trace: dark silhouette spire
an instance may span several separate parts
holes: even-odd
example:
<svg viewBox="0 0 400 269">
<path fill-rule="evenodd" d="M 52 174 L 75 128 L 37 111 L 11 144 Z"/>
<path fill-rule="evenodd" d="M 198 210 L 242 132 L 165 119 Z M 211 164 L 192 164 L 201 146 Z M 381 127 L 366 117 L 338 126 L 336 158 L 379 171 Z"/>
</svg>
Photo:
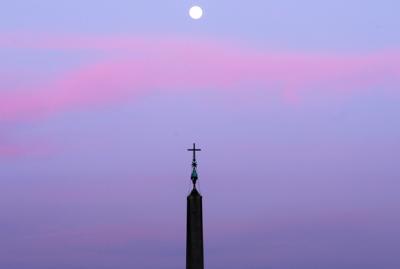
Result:
<svg viewBox="0 0 400 269">
<path fill-rule="evenodd" d="M 193 148 L 187 150 L 193 152 L 192 169 L 191 179 L 193 183 L 193 188 L 191 192 L 187 198 L 187 232 L 186 255 L 186 269 L 204 269 L 204 260 L 203 237 L 202 198 L 201 194 L 197 191 L 196 186 L 196 182 L 198 179 L 197 169 L 196 152 L 202 149 L 196 149 L 196 145 L 193 143 Z"/>
</svg>

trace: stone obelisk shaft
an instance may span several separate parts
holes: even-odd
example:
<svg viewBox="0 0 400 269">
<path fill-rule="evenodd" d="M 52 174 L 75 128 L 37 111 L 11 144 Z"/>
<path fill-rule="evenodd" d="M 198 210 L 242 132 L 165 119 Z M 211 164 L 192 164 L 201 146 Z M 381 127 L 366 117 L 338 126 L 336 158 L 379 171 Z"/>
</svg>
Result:
<svg viewBox="0 0 400 269">
<path fill-rule="evenodd" d="M 202 209 L 202 197 L 199 192 L 194 188 L 187 198 L 187 239 L 186 262 L 186 269 L 204 269 L 204 264 L 203 241 L 203 232 Z"/>
</svg>

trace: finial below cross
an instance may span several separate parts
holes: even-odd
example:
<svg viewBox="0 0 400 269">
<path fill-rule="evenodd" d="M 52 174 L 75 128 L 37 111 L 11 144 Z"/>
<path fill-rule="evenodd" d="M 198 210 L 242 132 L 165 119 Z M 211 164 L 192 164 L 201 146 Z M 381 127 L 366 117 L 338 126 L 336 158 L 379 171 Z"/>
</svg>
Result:
<svg viewBox="0 0 400 269">
<path fill-rule="evenodd" d="M 196 162 L 196 153 L 197 151 L 201 151 L 201 149 L 197 149 L 196 146 L 195 142 L 193 145 L 193 148 L 192 149 L 188 149 L 188 151 L 192 151 L 193 153 L 193 162 Z"/>
</svg>

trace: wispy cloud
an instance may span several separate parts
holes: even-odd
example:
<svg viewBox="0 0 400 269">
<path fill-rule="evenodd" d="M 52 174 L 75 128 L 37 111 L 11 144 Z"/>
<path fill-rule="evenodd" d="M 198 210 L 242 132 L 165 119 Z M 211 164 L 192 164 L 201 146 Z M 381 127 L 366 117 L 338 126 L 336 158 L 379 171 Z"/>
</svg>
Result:
<svg viewBox="0 0 400 269">
<path fill-rule="evenodd" d="M 16 91 L 0 88 L 0 120 L 21 120 L 41 118 L 72 110 L 83 110 L 98 106 L 135 100 L 139 96 L 155 90 L 172 91 L 186 91 L 206 89 L 241 91 L 246 94 L 250 86 L 269 91 L 279 89 L 287 99 L 299 95 L 303 91 L 317 90 L 342 93 L 359 92 L 375 87 L 382 89 L 398 89 L 400 85 L 400 51 L 387 51 L 361 55 L 288 52 L 276 52 L 251 48 L 226 42 L 211 40 L 191 40 L 183 38 L 126 38 L 120 37 L 108 38 L 66 37 L 43 36 L 34 38 L 7 35 L 0 37 L 0 48 L 36 49 L 72 51 L 77 50 L 90 50 L 102 52 L 107 56 L 102 62 L 88 63 L 85 67 L 70 71 L 41 85 Z"/>
<path fill-rule="evenodd" d="M 35 142 L 31 144 L 26 144 L 22 145 L 11 142 L 1 142 L 0 145 L 0 158 L 12 159 L 16 158 L 17 159 L 21 157 L 30 156 L 43 156 L 50 153 L 52 151 L 53 151 L 49 145 L 45 145 L 40 143 L 36 141 L 37 142 Z"/>
</svg>

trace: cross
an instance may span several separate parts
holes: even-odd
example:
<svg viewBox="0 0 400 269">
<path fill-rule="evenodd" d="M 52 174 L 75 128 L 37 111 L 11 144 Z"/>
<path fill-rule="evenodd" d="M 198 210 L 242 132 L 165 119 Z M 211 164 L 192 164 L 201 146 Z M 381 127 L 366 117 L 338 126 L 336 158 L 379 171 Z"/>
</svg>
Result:
<svg viewBox="0 0 400 269">
<path fill-rule="evenodd" d="M 193 162 L 196 162 L 196 153 L 197 151 L 201 151 L 201 149 L 197 149 L 196 146 L 195 142 L 193 145 L 193 148 L 192 149 L 188 149 L 188 151 L 192 151 L 193 153 Z"/>
</svg>

